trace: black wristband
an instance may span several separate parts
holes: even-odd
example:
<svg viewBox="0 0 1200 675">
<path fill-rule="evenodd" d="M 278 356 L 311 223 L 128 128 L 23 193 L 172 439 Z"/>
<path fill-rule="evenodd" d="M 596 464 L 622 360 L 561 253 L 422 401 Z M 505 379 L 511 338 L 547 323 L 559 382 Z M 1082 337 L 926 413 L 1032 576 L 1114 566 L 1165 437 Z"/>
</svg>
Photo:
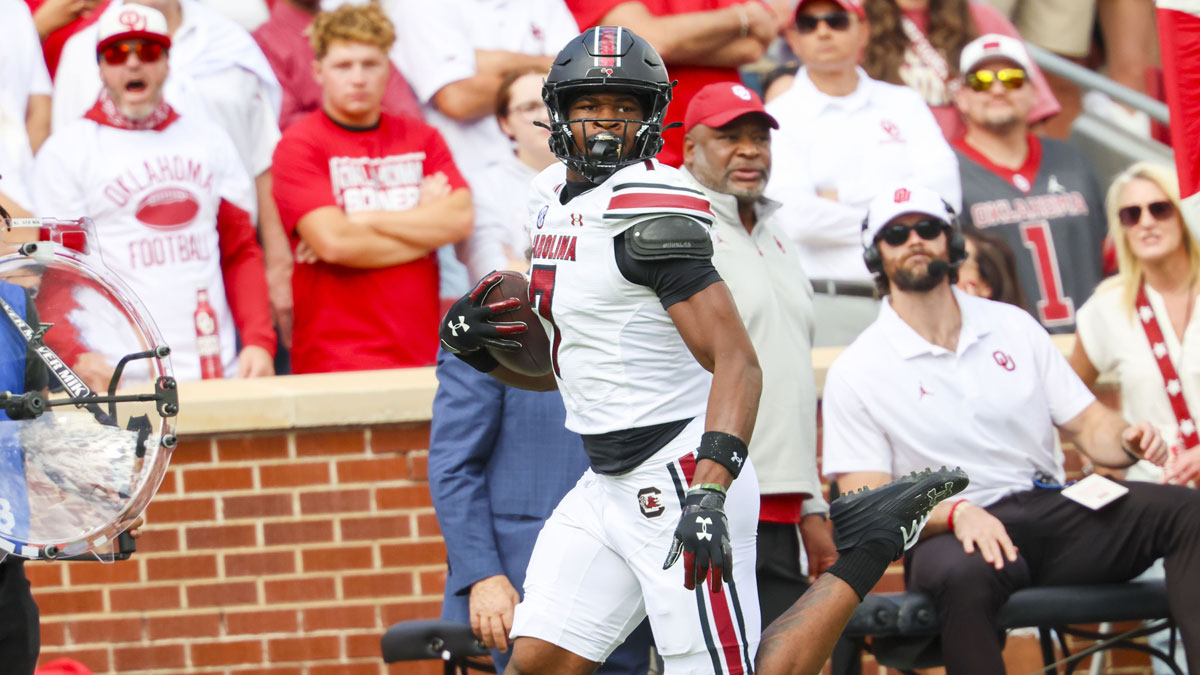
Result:
<svg viewBox="0 0 1200 675">
<path fill-rule="evenodd" d="M 716 462 L 726 468 L 736 480 L 748 455 L 747 446 L 741 439 L 733 435 L 721 432 L 712 431 L 703 433 L 698 451 L 697 460 L 708 459 Z"/>
<path fill-rule="evenodd" d="M 488 352 L 486 348 L 482 348 L 471 352 L 465 353 L 454 353 L 455 356 L 481 373 L 489 373 L 500 365 L 498 361 Z"/>
</svg>

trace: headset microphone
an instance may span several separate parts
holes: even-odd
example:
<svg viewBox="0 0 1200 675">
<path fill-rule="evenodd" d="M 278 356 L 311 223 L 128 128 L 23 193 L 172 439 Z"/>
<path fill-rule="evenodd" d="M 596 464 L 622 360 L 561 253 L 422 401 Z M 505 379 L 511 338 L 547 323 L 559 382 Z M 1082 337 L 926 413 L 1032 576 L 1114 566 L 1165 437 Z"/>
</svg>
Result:
<svg viewBox="0 0 1200 675">
<path fill-rule="evenodd" d="M 949 263 L 943 260 L 937 259 L 930 262 L 927 267 L 927 275 L 935 282 L 939 281 L 950 271 L 951 267 Z"/>
</svg>

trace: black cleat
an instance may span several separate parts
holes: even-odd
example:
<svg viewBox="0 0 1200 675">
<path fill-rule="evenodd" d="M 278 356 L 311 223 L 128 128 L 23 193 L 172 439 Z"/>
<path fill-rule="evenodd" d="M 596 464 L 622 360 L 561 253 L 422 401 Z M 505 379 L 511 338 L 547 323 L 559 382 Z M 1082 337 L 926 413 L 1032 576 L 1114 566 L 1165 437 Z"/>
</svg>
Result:
<svg viewBox="0 0 1200 675">
<path fill-rule="evenodd" d="M 881 539 L 894 543 L 896 549 L 895 560 L 915 544 L 934 507 L 941 502 L 962 491 L 970 483 L 967 475 L 960 467 L 950 471 L 943 465 L 939 471 L 928 469 L 921 472 L 914 472 L 875 489 L 862 488 L 839 498 L 830 505 L 830 517 L 833 523 L 836 548 L 840 552 L 853 548 L 868 540 Z"/>
</svg>

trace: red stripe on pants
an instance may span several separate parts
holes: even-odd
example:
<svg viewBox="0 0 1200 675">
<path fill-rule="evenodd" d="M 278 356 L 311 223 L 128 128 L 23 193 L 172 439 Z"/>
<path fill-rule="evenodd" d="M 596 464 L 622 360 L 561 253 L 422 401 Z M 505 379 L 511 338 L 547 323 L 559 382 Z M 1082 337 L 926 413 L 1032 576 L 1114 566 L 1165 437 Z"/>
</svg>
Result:
<svg viewBox="0 0 1200 675">
<path fill-rule="evenodd" d="M 691 485 L 696 469 L 696 458 L 694 454 L 690 453 L 679 458 L 679 462 L 685 482 L 685 491 Z"/>
<path fill-rule="evenodd" d="M 745 671 L 741 659 L 741 645 L 733 622 L 728 604 L 732 599 L 726 587 L 719 593 L 708 592 L 713 618 L 720 644 L 725 656 L 728 675 L 743 675 Z"/>
</svg>

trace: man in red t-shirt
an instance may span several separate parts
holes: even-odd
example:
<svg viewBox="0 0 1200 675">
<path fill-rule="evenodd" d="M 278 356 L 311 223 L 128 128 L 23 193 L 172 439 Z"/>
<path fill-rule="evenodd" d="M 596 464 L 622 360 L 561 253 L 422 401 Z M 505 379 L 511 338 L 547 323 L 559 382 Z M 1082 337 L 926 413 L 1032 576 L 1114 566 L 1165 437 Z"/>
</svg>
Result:
<svg viewBox="0 0 1200 675">
<path fill-rule="evenodd" d="M 581 30 L 598 25 L 614 25 L 628 28 L 646 39 L 663 59 L 672 78 L 678 81 L 665 120 L 665 124 L 682 123 L 690 99 L 707 84 L 722 81 L 740 81 L 737 68 L 757 61 L 791 18 L 791 1 L 775 0 L 769 3 L 755 0 L 566 0 Z M 677 167 L 682 164 L 683 130 L 676 128 L 663 131 L 664 146 L 656 158 L 663 163 Z"/>
<path fill-rule="evenodd" d="M 255 30 L 252 35 L 269 62 L 283 89 L 282 107 L 279 117 L 280 130 L 285 130 L 308 113 L 321 107 L 322 89 L 312 76 L 313 49 L 308 34 L 313 18 L 320 9 L 320 0 L 277 0 L 272 7 L 270 19 Z M 405 79 L 393 66 L 383 104 L 386 111 L 393 114 L 422 118 L 420 106 Z"/>
<path fill-rule="evenodd" d="M 473 211 L 469 192 L 437 130 L 418 120 L 383 113 L 382 102 L 390 72 L 387 52 L 396 37 L 392 25 L 377 5 L 347 6 L 317 16 L 313 23 L 314 72 L 323 89 L 323 106 L 289 127 L 276 149 L 273 162 L 288 169 L 277 174 L 273 191 L 285 227 L 295 248 L 297 263 L 293 275 L 295 310 L 292 362 L 295 373 L 377 369 L 434 364 L 439 320 L 437 247 L 462 240 L 472 232 Z"/>
</svg>

